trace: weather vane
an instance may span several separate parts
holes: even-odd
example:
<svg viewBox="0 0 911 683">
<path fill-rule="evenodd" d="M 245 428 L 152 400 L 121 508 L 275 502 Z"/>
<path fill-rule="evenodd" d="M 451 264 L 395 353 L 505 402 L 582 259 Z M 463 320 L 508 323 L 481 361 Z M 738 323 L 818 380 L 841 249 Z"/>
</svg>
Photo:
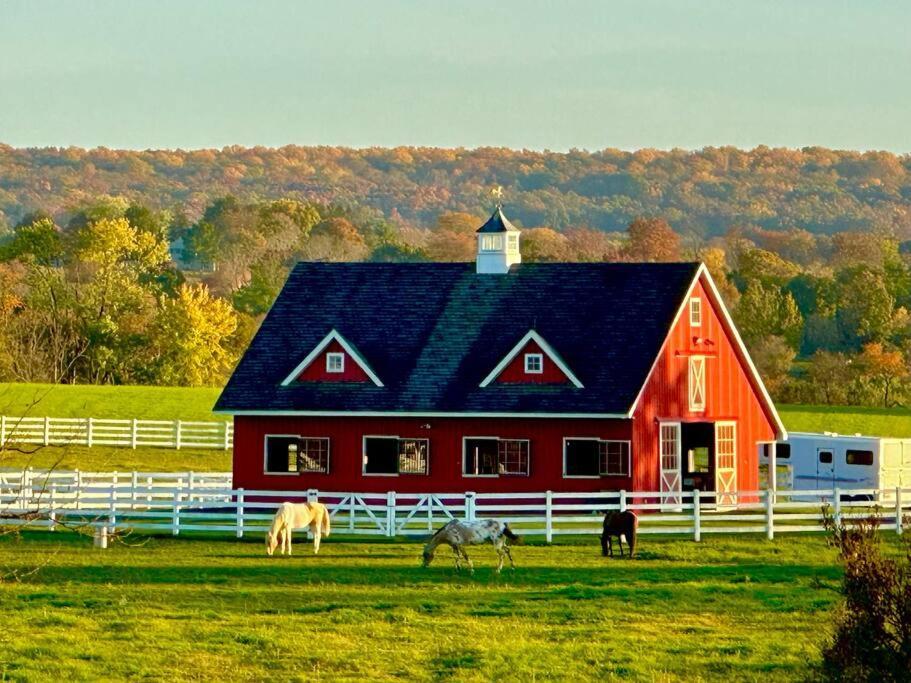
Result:
<svg viewBox="0 0 911 683">
<path fill-rule="evenodd" d="M 496 205 L 499 209 L 502 205 L 503 190 L 502 186 L 498 185 L 490 191 L 491 195 L 496 201 Z"/>
</svg>

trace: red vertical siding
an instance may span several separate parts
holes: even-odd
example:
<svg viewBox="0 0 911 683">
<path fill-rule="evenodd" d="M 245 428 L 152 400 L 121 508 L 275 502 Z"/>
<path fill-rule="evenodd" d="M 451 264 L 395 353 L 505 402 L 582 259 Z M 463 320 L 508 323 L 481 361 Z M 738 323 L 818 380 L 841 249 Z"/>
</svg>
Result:
<svg viewBox="0 0 911 683">
<path fill-rule="evenodd" d="M 630 489 L 632 479 L 625 477 L 563 478 L 563 437 L 593 437 L 623 440 L 630 440 L 630 422 L 626 420 L 573 419 L 419 418 L 365 417 L 267 417 L 239 416 L 235 418 L 234 455 L 234 484 L 247 489 L 302 490 L 312 487 L 327 491 L 459 492 L 464 491 L 492 492 L 555 491 L 588 491 Z M 462 473 L 462 439 L 466 436 L 490 436 L 530 439 L 530 476 L 464 477 Z M 384 435 L 430 439 L 429 475 L 367 476 L 362 474 L 362 439 L 364 435 Z M 264 474 L 264 438 L 266 434 L 296 434 L 308 437 L 328 437 L 330 441 L 330 470 L 328 474 L 274 475 Z"/>
<path fill-rule="evenodd" d="M 360 366 L 344 349 L 338 342 L 333 340 L 298 376 L 297 381 L 303 381 L 364 382 L 370 381 L 369 377 Z M 343 353 L 345 357 L 344 364 L 344 371 L 340 373 L 330 373 L 326 371 L 326 357 L 328 353 Z"/>
<path fill-rule="evenodd" d="M 702 324 L 698 328 L 690 325 L 688 305 L 673 328 L 643 391 L 633 418 L 633 485 L 636 490 L 657 490 L 659 485 L 659 463 L 658 456 L 659 420 L 700 421 L 735 421 L 737 425 L 737 468 L 738 490 L 754 490 L 758 489 L 758 461 L 757 442 L 775 438 L 776 428 L 766 412 L 757 387 L 753 385 L 748 368 L 736 347 L 736 342 L 724 327 L 721 312 L 713 301 L 705 282 L 699 281 L 691 295 L 702 299 Z M 689 411 L 688 382 L 688 355 L 693 353 L 705 354 L 706 390 L 705 411 L 693 412 Z M 714 344 L 696 343 L 695 337 L 711 340 Z"/>
<path fill-rule="evenodd" d="M 570 382 L 565 374 L 541 348 L 535 341 L 530 340 L 525 346 L 501 372 L 496 378 L 496 382 L 501 383 L 559 384 L 564 384 Z M 539 353 L 543 355 L 541 373 L 525 373 L 524 358 L 525 353 Z"/>
</svg>

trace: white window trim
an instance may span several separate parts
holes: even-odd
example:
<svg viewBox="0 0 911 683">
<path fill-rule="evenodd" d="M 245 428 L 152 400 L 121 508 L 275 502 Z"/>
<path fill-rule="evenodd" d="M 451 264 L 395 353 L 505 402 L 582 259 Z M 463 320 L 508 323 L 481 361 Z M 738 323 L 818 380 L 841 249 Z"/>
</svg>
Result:
<svg viewBox="0 0 911 683">
<path fill-rule="evenodd" d="M 326 372 L 334 374 L 344 373 L 345 369 L 345 353 L 339 352 L 330 352 L 326 354 Z M 335 370 L 332 366 L 332 362 L 335 358 L 340 360 L 339 368 Z"/>
<path fill-rule="evenodd" d="M 687 369 L 687 379 L 688 407 L 690 412 L 704 412 L 706 407 L 706 361 L 705 356 L 697 355 L 688 356 Z"/>
<path fill-rule="evenodd" d="M 500 362 L 482 381 L 479 386 L 482 388 L 486 387 L 495 380 L 529 342 L 534 341 L 538 346 L 563 373 L 576 388 L 584 388 L 582 384 L 576 377 L 551 346 L 534 330 L 529 330 Z"/>
<path fill-rule="evenodd" d="M 526 353 L 524 356 L 524 370 L 526 374 L 543 374 L 543 353 Z M 532 360 L 537 358 L 538 364 L 538 370 L 530 369 L 530 360 Z"/>
<path fill-rule="evenodd" d="M 263 440 L 263 474 L 270 476 L 299 476 L 307 474 L 329 474 L 331 470 L 331 437 L 302 436 L 297 434 L 265 434 Z M 327 441 L 327 460 L 325 472 L 321 471 L 300 471 L 272 472 L 267 469 L 268 463 L 268 438 L 291 438 L 299 440 L 305 439 L 322 440 Z"/>
<path fill-rule="evenodd" d="M 509 477 L 531 477 L 531 456 L 530 439 L 526 438 L 498 437 L 500 436 L 471 435 L 462 437 L 462 478 L 477 478 L 481 479 L 490 478 L 498 478 L 502 476 Z M 499 473 L 495 474 L 470 474 L 466 472 L 467 462 L 467 440 L 481 440 L 508 441 L 518 441 L 528 443 L 528 472 L 521 474 L 508 474 L 500 475 Z"/>
<path fill-rule="evenodd" d="M 631 444 L 631 440 L 621 439 L 606 439 L 598 437 L 579 437 L 571 436 L 569 437 L 563 437 L 563 464 L 562 477 L 565 479 L 601 479 L 607 477 L 632 478 L 631 456 L 632 454 Z M 567 441 L 586 441 L 627 443 L 627 469 L 628 473 L 626 475 L 616 474 L 581 475 L 568 475 L 566 466 L 567 446 Z"/>
<path fill-rule="evenodd" d="M 702 323 L 702 301 L 700 297 L 691 297 L 689 300 L 689 319 L 691 327 L 701 327 Z M 694 309 L 697 314 L 694 321 Z"/>
<path fill-rule="evenodd" d="M 362 436 L 362 445 L 361 456 L 362 470 L 361 474 L 365 477 L 383 477 L 416 476 L 430 476 L 430 437 L 402 437 L 397 435 L 381 434 L 366 434 Z M 406 440 L 421 440 L 427 442 L 426 465 L 426 469 L 424 473 L 411 472 L 403 473 L 399 472 L 391 473 L 370 473 L 366 472 L 366 441 L 371 438 L 376 439 L 396 439 L 397 441 Z"/>
<path fill-rule="evenodd" d="M 291 372 L 281 383 L 281 386 L 287 386 L 293 383 L 298 377 L 323 351 L 333 341 L 337 342 L 374 383 L 377 387 L 383 387 L 383 384 L 366 362 L 348 341 L 333 328 L 316 346 Z"/>
</svg>

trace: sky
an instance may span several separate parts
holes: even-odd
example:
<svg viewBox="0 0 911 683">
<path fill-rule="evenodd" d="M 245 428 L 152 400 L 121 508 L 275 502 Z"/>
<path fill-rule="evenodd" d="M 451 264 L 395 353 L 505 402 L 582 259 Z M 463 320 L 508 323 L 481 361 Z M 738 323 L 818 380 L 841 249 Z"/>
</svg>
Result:
<svg viewBox="0 0 911 683">
<path fill-rule="evenodd" d="M 557 150 L 649 147 L 697 149 L 708 145 L 822 147 L 911 151 L 911 3 L 906 0 L 778 0 L 492 1 L 372 0 L 368 1 L 98 0 L 71 1 L 0 0 L 0 142 L 16 146 L 101 146 L 132 149 L 299 145 L 501 147 Z"/>
</svg>

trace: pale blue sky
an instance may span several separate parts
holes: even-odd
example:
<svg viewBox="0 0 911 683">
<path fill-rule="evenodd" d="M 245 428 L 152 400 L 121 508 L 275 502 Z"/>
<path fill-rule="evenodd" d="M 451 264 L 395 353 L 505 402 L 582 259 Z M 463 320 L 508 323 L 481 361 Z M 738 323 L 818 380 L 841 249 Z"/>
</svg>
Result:
<svg viewBox="0 0 911 683">
<path fill-rule="evenodd" d="M 292 1 L 220 2 L 203 0 L 42 2 L 38 0 L 0 0 L 0 142 L 21 146 L 67 145 L 142 148 L 283 144 L 493 146 L 564 149 L 781 145 L 911 151 L 911 2 L 878 0 L 677 0 L 522 2 Z"/>
</svg>

